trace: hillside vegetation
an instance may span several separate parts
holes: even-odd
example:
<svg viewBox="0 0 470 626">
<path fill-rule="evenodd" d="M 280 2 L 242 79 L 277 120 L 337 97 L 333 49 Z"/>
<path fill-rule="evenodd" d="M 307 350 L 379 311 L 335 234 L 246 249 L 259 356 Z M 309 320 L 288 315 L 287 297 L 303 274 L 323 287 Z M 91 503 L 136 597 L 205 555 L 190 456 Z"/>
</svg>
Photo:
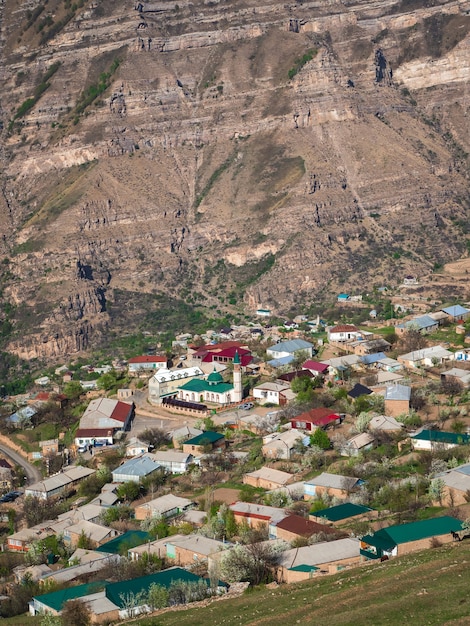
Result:
<svg viewBox="0 0 470 626">
<path fill-rule="evenodd" d="M 384 563 L 362 566 L 334 576 L 328 576 L 305 583 L 281 586 L 275 589 L 259 589 L 234 599 L 213 602 L 209 607 L 174 611 L 132 622 L 142 626 L 259 626 L 286 626 L 296 624 L 327 624 L 331 626 L 355 626 L 365 624 L 377 626 L 410 624 L 414 626 L 461 625 L 470 623 L 470 600 L 468 594 L 468 564 L 470 557 L 470 541 L 465 541 L 398 558 Z"/>
</svg>

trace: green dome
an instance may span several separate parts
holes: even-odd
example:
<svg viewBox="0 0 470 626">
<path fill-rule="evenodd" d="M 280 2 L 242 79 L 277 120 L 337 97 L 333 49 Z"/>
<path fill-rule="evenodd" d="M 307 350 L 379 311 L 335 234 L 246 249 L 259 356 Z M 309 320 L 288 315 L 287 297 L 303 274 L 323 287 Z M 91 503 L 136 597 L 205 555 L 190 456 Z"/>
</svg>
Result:
<svg viewBox="0 0 470 626">
<path fill-rule="evenodd" d="M 217 372 L 214 367 L 214 371 L 208 376 L 207 381 L 208 383 L 213 384 L 218 384 L 223 383 L 223 378 L 221 374 Z"/>
</svg>

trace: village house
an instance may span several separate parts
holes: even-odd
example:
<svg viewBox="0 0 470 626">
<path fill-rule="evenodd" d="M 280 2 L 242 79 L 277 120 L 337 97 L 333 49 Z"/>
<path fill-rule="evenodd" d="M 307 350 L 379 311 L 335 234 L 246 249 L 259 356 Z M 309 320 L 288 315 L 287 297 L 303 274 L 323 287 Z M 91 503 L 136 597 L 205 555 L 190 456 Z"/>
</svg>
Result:
<svg viewBox="0 0 470 626">
<path fill-rule="evenodd" d="M 324 376 L 328 371 L 328 365 L 324 363 L 319 362 L 309 359 L 302 364 L 302 369 L 310 371 L 315 376 Z"/>
<path fill-rule="evenodd" d="M 167 369 L 167 356 L 153 356 L 146 355 L 142 356 L 138 356 L 128 359 L 128 372 L 130 376 L 135 376 L 146 375 L 157 370 L 163 369 Z"/>
<path fill-rule="evenodd" d="M 468 370 L 457 368 L 452 368 L 448 370 L 441 373 L 441 381 L 453 380 L 457 382 L 464 388 L 468 388 L 470 385 L 470 370 Z"/>
<path fill-rule="evenodd" d="M 188 352 L 188 358 L 192 360 L 193 365 L 197 365 L 202 368 L 202 364 L 220 364 L 227 365 L 233 363 L 237 360 L 243 369 L 252 362 L 253 358 L 248 346 L 238 341 L 226 341 L 221 343 L 204 345 L 200 347 L 191 346 Z"/>
<path fill-rule="evenodd" d="M 168 537 L 166 540 L 166 558 L 171 559 L 178 565 L 185 567 L 190 567 L 200 563 L 209 565 L 214 554 L 222 552 L 231 547 L 230 543 L 198 535 L 192 534 L 188 535 L 176 537 Z"/>
<path fill-rule="evenodd" d="M 391 348 L 391 344 L 381 337 L 375 337 L 374 338 L 372 334 L 368 335 L 370 338 L 365 338 L 361 340 L 354 341 L 349 344 L 349 349 L 356 355 L 364 357 L 365 356 L 374 354 L 380 351 L 385 352 L 389 351 Z"/>
<path fill-rule="evenodd" d="M 60 615 L 66 603 L 70 600 L 79 599 L 87 605 L 90 611 L 92 623 L 109 623 L 125 620 L 148 611 L 148 606 L 138 604 L 130 608 L 127 600 L 129 596 L 135 598 L 144 597 L 150 586 L 154 584 L 168 589 L 175 581 L 182 581 L 188 583 L 203 581 L 208 585 L 208 581 L 182 568 L 176 566 L 149 575 L 119 582 L 110 583 L 101 581 L 78 585 L 46 594 L 34 596 L 29 605 L 30 615 L 46 614 Z"/>
<path fill-rule="evenodd" d="M 339 450 L 340 454 L 344 456 L 355 457 L 361 453 L 366 451 L 372 449 L 375 443 L 375 438 L 368 433 L 360 433 L 347 440 L 345 444 Z"/>
<path fill-rule="evenodd" d="M 126 445 L 126 456 L 129 457 L 141 456 L 143 454 L 149 452 L 150 447 L 147 443 L 140 440 L 136 437 L 132 437 Z"/>
<path fill-rule="evenodd" d="M 439 322 L 431 317 L 430 315 L 423 315 L 421 316 L 415 317 L 403 323 L 398 324 L 395 328 L 395 330 L 398 335 L 402 335 L 411 330 L 416 330 L 423 334 L 428 334 L 436 331 L 439 327 Z"/>
<path fill-rule="evenodd" d="M 181 448 L 182 444 L 186 441 L 197 436 L 202 434 L 204 432 L 199 429 L 185 425 L 186 426 L 176 429 L 170 433 L 173 445 L 175 449 Z"/>
<path fill-rule="evenodd" d="M 381 415 L 375 415 L 370 421 L 367 428 L 371 431 L 375 430 L 394 433 L 399 432 L 403 429 L 404 425 L 391 416 Z"/>
<path fill-rule="evenodd" d="M 76 487 L 81 481 L 95 473 L 95 470 L 87 468 L 83 466 L 69 466 L 65 471 L 28 486 L 25 488 L 25 496 L 32 496 L 44 500 L 67 493 Z"/>
<path fill-rule="evenodd" d="M 351 493 L 359 487 L 362 481 L 357 478 L 324 472 L 317 476 L 304 482 L 304 499 L 308 500 L 322 497 L 322 495 L 344 499 L 348 498 Z"/>
<path fill-rule="evenodd" d="M 291 419 L 290 422 L 293 429 L 300 429 L 312 432 L 318 428 L 325 428 L 329 426 L 335 426 L 341 424 L 343 418 L 329 409 L 319 407 L 321 408 L 312 409 L 297 416 Z"/>
<path fill-rule="evenodd" d="M 266 352 L 268 357 L 272 359 L 279 359 L 285 357 L 291 357 L 291 360 L 295 359 L 298 354 L 304 354 L 306 358 L 310 358 L 313 356 L 314 346 L 313 344 L 302 339 L 294 339 L 288 341 L 280 342 L 269 347 Z"/>
<path fill-rule="evenodd" d="M 468 495 L 470 492 L 470 463 L 467 463 L 456 468 L 449 470 L 437 477 L 443 481 L 444 485 L 441 501 L 443 505 L 451 507 L 455 506 L 459 506 L 468 502 Z"/>
<path fill-rule="evenodd" d="M 258 402 L 260 405 L 269 404 L 284 406 L 289 400 L 296 396 L 290 389 L 290 384 L 285 382 L 268 382 L 262 383 L 253 388 L 252 392 L 254 400 Z"/>
<path fill-rule="evenodd" d="M 65 545 L 72 548 L 76 548 L 79 542 L 81 537 L 86 537 L 91 548 L 95 548 L 105 543 L 120 534 L 118 531 L 110 527 L 108 527 L 85 520 L 80 520 L 80 521 L 65 528 L 63 532 L 63 537 Z"/>
<path fill-rule="evenodd" d="M 297 515 L 288 515 L 281 520 L 275 520 L 269 523 L 269 536 L 273 538 L 283 540 L 290 543 L 298 539 L 307 539 L 315 535 L 336 536 L 339 534 L 336 530 L 327 525 L 313 521 Z"/>
<path fill-rule="evenodd" d="M 75 434 L 75 444 L 79 447 L 104 443 L 109 441 L 113 442 L 114 438 L 128 430 L 134 416 L 134 403 L 130 404 L 108 398 L 98 398 L 91 401 L 80 420 L 79 428 Z M 96 433 L 90 436 L 90 432 Z"/>
<path fill-rule="evenodd" d="M 406 368 L 413 369 L 421 367 L 432 367 L 438 365 L 440 365 L 445 362 L 454 360 L 454 354 L 440 345 L 413 351 L 409 353 L 404 354 L 397 357 L 398 362 L 402 363 Z"/>
<path fill-rule="evenodd" d="M 464 321 L 470 318 L 470 310 L 460 305 L 454 305 L 449 307 L 443 308 L 442 311 L 447 317 L 450 322 L 454 323 L 460 320 Z"/>
<path fill-rule="evenodd" d="M 243 476 L 243 483 L 254 487 L 258 487 L 269 490 L 273 490 L 284 486 L 293 481 L 294 475 L 287 472 L 282 471 L 264 466 L 258 470 L 247 473 Z"/>
<path fill-rule="evenodd" d="M 278 433 L 274 433 L 264 436 L 263 439 L 262 453 L 265 458 L 274 459 L 290 459 L 294 451 L 300 447 L 308 446 L 310 441 L 308 437 L 299 430 L 295 429 L 291 429 Z"/>
<path fill-rule="evenodd" d="M 150 456 L 167 472 L 173 474 L 180 474 L 185 473 L 194 461 L 193 455 L 177 450 L 158 450 Z"/>
<path fill-rule="evenodd" d="M 460 434 L 452 432 L 447 432 L 436 430 L 421 429 L 422 430 L 410 436 L 411 443 L 413 450 L 437 450 L 450 449 L 462 445 L 467 445 L 470 441 L 470 435 L 466 434 Z"/>
<path fill-rule="evenodd" d="M 132 458 L 116 468 L 112 472 L 112 476 L 113 482 L 121 483 L 128 482 L 140 482 L 146 477 L 150 476 L 160 468 L 160 464 L 153 459 L 151 455 L 148 454 L 144 456 Z"/>
<path fill-rule="evenodd" d="M 384 398 L 384 406 L 386 414 L 395 417 L 410 411 L 411 387 L 397 384 L 386 387 Z"/>
<path fill-rule="evenodd" d="M 158 517 L 167 518 L 173 517 L 193 507 L 194 503 L 191 500 L 171 494 L 167 494 L 140 505 L 135 508 L 135 519 L 139 521 L 150 518 Z"/>
<path fill-rule="evenodd" d="M 343 380 L 348 374 L 348 372 L 362 369 L 362 362 L 360 356 L 353 354 L 345 354 L 345 355 L 321 361 L 328 366 L 328 375 L 333 379 L 339 379 Z"/>
<path fill-rule="evenodd" d="M 389 557 L 399 556 L 432 547 L 437 539 L 440 543 L 448 543 L 454 540 L 453 534 L 463 530 L 462 522 L 454 517 L 445 516 L 384 528 L 377 531 L 372 535 L 367 535 L 362 538 L 360 554 L 368 559 L 379 559 L 383 557 Z"/>
<path fill-rule="evenodd" d="M 287 511 L 281 508 L 268 506 L 259 504 L 248 503 L 240 501 L 230 505 L 230 510 L 232 510 L 237 524 L 246 524 L 251 528 L 264 528 L 268 529 L 270 523 L 279 521 L 288 515 Z"/>
<path fill-rule="evenodd" d="M 339 343 L 354 340 L 358 338 L 362 333 L 356 326 L 349 324 L 340 324 L 327 329 L 327 334 L 329 343 Z"/>
<path fill-rule="evenodd" d="M 345 538 L 332 541 L 318 543 L 308 546 L 288 550 L 282 553 L 277 568 L 277 581 L 287 583 L 293 583 L 307 580 L 321 574 L 333 574 L 343 569 L 354 565 L 360 562 L 360 556 L 359 552 L 360 544 L 356 538 Z"/>
<path fill-rule="evenodd" d="M 204 431 L 203 433 L 184 442 L 182 446 L 183 453 L 190 454 L 195 457 L 205 453 L 209 450 L 218 450 L 225 449 L 226 443 L 224 435 L 213 431 Z"/>
<path fill-rule="evenodd" d="M 349 520 L 361 521 L 376 518 L 379 512 L 365 506 L 348 502 L 310 513 L 308 518 L 319 523 L 326 523 L 333 526 L 340 525 Z"/>
</svg>

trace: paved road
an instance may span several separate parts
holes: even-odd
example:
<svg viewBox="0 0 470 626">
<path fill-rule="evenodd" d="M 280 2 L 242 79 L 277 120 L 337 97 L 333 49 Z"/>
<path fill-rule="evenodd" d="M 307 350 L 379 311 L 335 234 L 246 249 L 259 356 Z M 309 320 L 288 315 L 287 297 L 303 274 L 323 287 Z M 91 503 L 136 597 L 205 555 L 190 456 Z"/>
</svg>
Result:
<svg viewBox="0 0 470 626">
<path fill-rule="evenodd" d="M 42 476 L 38 469 L 32 465 L 22 456 L 18 453 L 2 443 L 0 443 L 0 452 L 13 461 L 15 465 L 19 465 L 24 469 L 27 479 L 27 484 L 31 484 L 40 481 L 42 478 Z"/>
</svg>

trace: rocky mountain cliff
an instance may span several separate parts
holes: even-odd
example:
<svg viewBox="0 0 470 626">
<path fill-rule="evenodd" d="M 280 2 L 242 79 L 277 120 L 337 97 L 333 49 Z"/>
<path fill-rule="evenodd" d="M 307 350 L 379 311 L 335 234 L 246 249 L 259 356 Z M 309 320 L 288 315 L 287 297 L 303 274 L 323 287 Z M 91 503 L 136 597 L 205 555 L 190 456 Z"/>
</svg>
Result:
<svg viewBox="0 0 470 626">
<path fill-rule="evenodd" d="M 2 123 L 0 185 L 1 332 L 8 349 L 23 357 L 60 357 L 89 347 L 108 328 L 135 328 L 149 309 L 175 297 L 220 313 L 271 307 L 276 311 L 330 299 L 340 290 L 354 291 L 385 283 L 396 284 L 408 273 L 427 274 L 435 264 L 467 255 L 470 130 L 470 1 L 406 0 L 278 3 L 274 0 L 187 0 L 135 3 L 129 0 L 4 0 L 0 6 L 0 119 Z"/>
</svg>

